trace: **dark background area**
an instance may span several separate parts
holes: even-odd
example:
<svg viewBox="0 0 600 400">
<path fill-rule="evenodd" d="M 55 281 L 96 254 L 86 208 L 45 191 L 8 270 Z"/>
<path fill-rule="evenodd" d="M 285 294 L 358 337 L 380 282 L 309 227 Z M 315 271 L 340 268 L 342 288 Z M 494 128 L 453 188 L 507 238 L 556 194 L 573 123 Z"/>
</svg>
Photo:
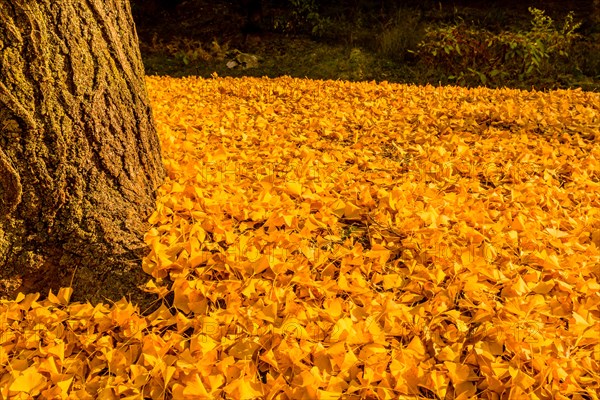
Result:
<svg viewBox="0 0 600 400">
<path fill-rule="evenodd" d="M 284 75 L 317 79 L 386 80 L 391 82 L 497 86 L 544 89 L 576 87 L 597 91 L 600 87 L 600 0 L 574 1 L 474 1 L 409 1 L 376 0 L 362 1 L 304 0 L 241 0 L 235 1 L 213 0 L 131 0 L 147 74 L 180 76 L 195 75 L 208 77 L 215 72 L 220 76 L 265 76 L 274 77 Z M 543 11 L 551 18 L 554 31 L 547 31 L 541 39 L 542 53 L 536 43 L 538 36 L 531 34 L 532 18 L 530 6 Z M 572 40 L 560 35 L 571 11 L 573 24 L 579 23 Z M 257 65 L 239 62 L 232 69 L 226 65 L 241 53 L 256 56 Z M 514 65 L 512 70 L 502 71 L 508 58 Z M 519 48 L 510 50 L 511 42 Z M 496 48 L 489 44 L 494 37 Z"/>
</svg>

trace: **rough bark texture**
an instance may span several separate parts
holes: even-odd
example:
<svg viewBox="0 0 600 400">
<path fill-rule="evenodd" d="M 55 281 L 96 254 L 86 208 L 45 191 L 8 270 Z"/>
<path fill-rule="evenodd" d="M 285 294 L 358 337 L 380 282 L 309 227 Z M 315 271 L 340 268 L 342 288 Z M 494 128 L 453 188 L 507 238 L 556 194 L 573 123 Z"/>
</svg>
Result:
<svg viewBox="0 0 600 400">
<path fill-rule="evenodd" d="M 147 227 L 146 221 L 154 206 L 155 192 L 164 177 L 160 148 L 148 102 L 136 33 L 128 0 L 0 0 L 0 297 L 11 297 L 19 291 L 47 293 L 62 286 L 73 286 L 75 300 L 106 301 L 127 297 L 145 307 L 151 298 L 137 287 L 150 278 L 141 270 L 141 259 L 147 253 L 142 239 Z"/>
</svg>

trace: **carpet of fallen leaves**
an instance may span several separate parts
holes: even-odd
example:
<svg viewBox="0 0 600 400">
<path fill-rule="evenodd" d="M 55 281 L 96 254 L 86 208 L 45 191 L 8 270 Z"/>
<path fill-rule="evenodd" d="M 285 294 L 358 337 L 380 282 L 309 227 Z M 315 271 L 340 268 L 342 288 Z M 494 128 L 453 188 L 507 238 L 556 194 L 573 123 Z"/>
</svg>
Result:
<svg viewBox="0 0 600 400">
<path fill-rule="evenodd" d="M 69 302 L 70 288 L 41 300 L 34 293 L 0 303 L 0 398 L 103 399 L 417 399 L 598 399 L 600 388 L 600 95 L 581 91 L 535 92 L 291 79 L 209 79 L 148 78 L 147 82 L 168 173 L 146 239 L 152 250 L 142 265 L 151 276 L 145 287 L 165 298 L 163 306 L 147 317 L 127 301 L 95 306 Z"/>
</svg>

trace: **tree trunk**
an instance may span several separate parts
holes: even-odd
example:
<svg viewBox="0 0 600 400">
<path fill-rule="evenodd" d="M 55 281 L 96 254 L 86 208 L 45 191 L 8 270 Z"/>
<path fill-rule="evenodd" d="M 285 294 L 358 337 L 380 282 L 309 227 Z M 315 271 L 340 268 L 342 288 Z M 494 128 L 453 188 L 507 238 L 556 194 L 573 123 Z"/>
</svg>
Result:
<svg viewBox="0 0 600 400">
<path fill-rule="evenodd" d="M 150 278 L 141 270 L 141 260 L 146 253 L 142 237 L 147 228 L 146 221 L 154 206 L 156 190 L 164 176 L 159 144 L 152 118 L 144 82 L 144 72 L 128 0 L 0 0 L 0 297 L 11 297 L 19 291 L 47 294 L 49 289 L 70 286 L 74 289 L 73 300 L 105 301 L 127 297 L 143 306 L 149 305 L 150 297 L 137 287 Z"/>
</svg>

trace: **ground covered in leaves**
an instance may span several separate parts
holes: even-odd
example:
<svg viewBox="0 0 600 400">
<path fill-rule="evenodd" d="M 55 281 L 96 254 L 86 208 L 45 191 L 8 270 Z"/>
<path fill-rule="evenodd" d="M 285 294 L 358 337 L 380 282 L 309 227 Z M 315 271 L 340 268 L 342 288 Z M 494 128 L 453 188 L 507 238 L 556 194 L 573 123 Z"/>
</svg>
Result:
<svg viewBox="0 0 600 400">
<path fill-rule="evenodd" d="M 600 95 L 581 91 L 534 92 L 291 79 L 179 79 L 151 77 L 147 80 L 168 174 L 146 239 L 152 250 L 143 267 L 152 277 L 145 287 L 171 300 L 150 316 L 144 316 L 129 302 L 95 306 L 69 302 L 70 288 L 39 302 L 34 293 L 0 303 L 0 398 L 44 398 L 311 399 L 599 399 L 600 388 Z"/>
</svg>

